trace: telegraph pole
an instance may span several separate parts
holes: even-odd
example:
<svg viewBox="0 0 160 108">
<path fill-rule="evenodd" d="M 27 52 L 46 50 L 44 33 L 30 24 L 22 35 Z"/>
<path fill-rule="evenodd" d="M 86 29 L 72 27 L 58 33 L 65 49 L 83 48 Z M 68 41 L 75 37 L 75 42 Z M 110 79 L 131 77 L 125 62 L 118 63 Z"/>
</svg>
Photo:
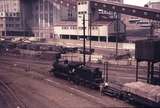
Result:
<svg viewBox="0 0 160 108">
<path fill-rule="evenodd" d="M 153 22 L 151 22 L 150 29 L 150 39 L 152 39 L 154 34 L 154 26 Z"/>
<path fill-rule="evenodd" d="M 109 76 L 108 70 L 109 64 L 109 62 L 105 62 L 104 65 L 104 82 L 108 82 L 108 77 L 109 79 L 108 75 Z"/>
<path fill-rule="evenodd" d="M 92 43 L 90 42 L 92 42 L 91 38 L 92 34 L 92 26 L 91 13 L 90 14 L 89 26 L 90 28 L 90 32 L 89 36 L 90 34 L 89 40 L 90 52 L 89 60 L 91 64 L 91 54 L 92 56 L 91 51 L 91 47 L 92 49 L 91 45 Z"/>
<path fill-rule="evenodd" d="M 117 11 L 117 13 L 116 25 L 117 27 L 116 26 L 117 30 L 116 41 L 116 58 L 118 55 L 118 43 L 119 31 L 119 15 Z"/>
<path fill-rule="evenodd" d="M 86 29 L 85 24 L 85 14 L 83 14 L 83 64 L 85 67 L 86 63 L 86 47 L 85 45 L 86 41 L 85 43 L 86 38 L 85 29 Z"/>
</svg>

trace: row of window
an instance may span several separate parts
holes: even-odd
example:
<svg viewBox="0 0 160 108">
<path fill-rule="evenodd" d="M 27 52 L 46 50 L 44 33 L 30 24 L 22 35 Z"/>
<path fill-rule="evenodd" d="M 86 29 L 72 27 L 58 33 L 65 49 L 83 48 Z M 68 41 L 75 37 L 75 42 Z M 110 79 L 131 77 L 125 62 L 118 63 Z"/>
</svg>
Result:
<svg viewBox="0 0 160 108">
<path fill-rule="evenodd" d="M 14 21 L 20 21 L 20 18 L 7 17 L 6 20 L 9 21 L 13 22 Z"/>
<path fill-rule="evenodd" d="M 16 22 L 20 21 L 20 20 L 19 16 L 18 18 L 16 17 L 17 18 L 11 17 L 6 17 L 8 18 L 4 17 L 6 18 L 0 17 L 0 21 L 4 21 L 4 20 L 12 22 L 16 21 Z"/>
<path fill-rule="evenodd" d="M 6 27 L 14 27 L 19 28 L 20 26 L 20 24 L 6 24 Z M 3 25 L 2 24 L 2 26 L 3 26 Z"/>
<path fill-rule="evenodd" d="M 62 26 L 62 29 L 77 29 L 77 26 Z"/>
<path fill-rule="evenodd" d="M 0 17 L 0 21 L 4 21 L 5 19 L 6 18 Z"/>
<path fill-rule="evenodd" d="M 77 29 L 77 26 L 62 26 L 62 29 Z M 95 26 L 90 27 L 94 30 L 99 29 L 97 28 L 99 27 Z M 82 30 L 84 28 L 82 27 L 78 27 L 78 29 Z"/>
<path fill-rule="evenodd" d="M 96 26 L 92 26 L 91 29 L 93 30 L 97 30 L 99 28 Z M 82 27 L 78 27 L 78 29 L 82 30 L 84 28 Z"/>
<path fill-rule="evenodd" d="M 20 16 L 20 13 L 6 13 L 6 16 Z"/>
<path fill-rule="evenodd" d="M 82 5 L 87 4 L 87 1 L 81 1 L 83 2 L 78 2 L 78 5 Z"/>
<path fill-rule="evenodd" d="M 20 13 L 5 13 L 1 12 L 0 15 L 2 16 L 6 15 L 4 16 L 11 17 L 15 17 L 20 16 Z"/>
<path fill-rule="evenodd" d="M 78 12 L 78 14 L 87 14 L 87 11 L 80 11 L 82 12 Z"/>
<path fill-rule="evenodd" d="M 68 39 L 75 40 L 79 40 L 83 39 L 83 36 L 71 35 L 61 35 L 60 38 L 63 39 Z M 92 41 L 97 41 L 106 42 L 107 41 L 107 37 L 105 36 L 97 37 L 99 36 L 91 36 L 91 38 Z M 86 36 L 86 39 L 89 40 L 90 38 L 89 36 Z"/>
<path fill-rule="evenodd" d="M 19 28 L 21 26 L 18 24 L 6 24 L 6 27 L 14 27 Z M 5 26 L 2 24 L 0 24 L 0 27 L 3 28 Z"/>
</svg>

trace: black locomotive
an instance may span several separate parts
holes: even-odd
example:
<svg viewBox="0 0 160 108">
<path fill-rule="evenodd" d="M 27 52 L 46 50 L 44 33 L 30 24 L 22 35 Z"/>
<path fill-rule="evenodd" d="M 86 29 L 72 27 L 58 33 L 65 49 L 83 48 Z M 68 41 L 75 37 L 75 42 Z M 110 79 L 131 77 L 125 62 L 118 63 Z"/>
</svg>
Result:
<svg viewBox="0 0 160 108">
<path fill-rule="evenodd" d="M 53 69 L 51 71 L 55 77 L 57 77 L 65 79 L 73 82 L 78 85 L 84 85 L 92 88 L 96 88 L 98 89 L 100 84 L 103 82 L 102 73 L 99 69 L 100 68 L 92 68 L 85 66 L 81 65 L 83 64 L 78 62 L 73 62 L 63 61 L 61 62 L 57 62 L 53 63 Z"/>
</svg>

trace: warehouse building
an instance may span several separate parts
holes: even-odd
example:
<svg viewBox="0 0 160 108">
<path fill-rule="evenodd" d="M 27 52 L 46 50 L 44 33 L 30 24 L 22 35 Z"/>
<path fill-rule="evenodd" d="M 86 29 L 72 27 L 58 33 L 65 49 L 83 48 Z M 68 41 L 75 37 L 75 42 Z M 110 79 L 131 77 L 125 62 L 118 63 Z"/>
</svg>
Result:
<svg viewBox="0 0 160 108">
<path fill-rule="evenodd" d="M 85 30 L 86 38 L 89 39 L 91 34 L 91 37 L 92 41 L 104 41 L 102 42 L 111 41 L 116 41 L 117 29 L 117 21 L 115 20 L 117 16 L 114 12 L 110 12 L 105 10 L 97 9 L 98 10 L 93 10 L 90 8 L 89 1 L 81 0 L 79 0 L 77 3 L 77 21 L 72 21 L 66 22 L 68 21 L 63 22 L 59 22 L 54 26 L 54 30 L 57 37 L 58 36 L 62 39 L 66 39 L 81 40 L 83 37 L 83 30 L 84 26 L 83 24 L 85 21 Z M 121 41 L 125 40 L 126 27 L 124 23 L 119 19 L 118 24 L 119 33 L 118 40 Z M 85 20 L 84 22 L 82 21 Z M 104 18 L 105 17 L 107 18 Z"/>
</svg>

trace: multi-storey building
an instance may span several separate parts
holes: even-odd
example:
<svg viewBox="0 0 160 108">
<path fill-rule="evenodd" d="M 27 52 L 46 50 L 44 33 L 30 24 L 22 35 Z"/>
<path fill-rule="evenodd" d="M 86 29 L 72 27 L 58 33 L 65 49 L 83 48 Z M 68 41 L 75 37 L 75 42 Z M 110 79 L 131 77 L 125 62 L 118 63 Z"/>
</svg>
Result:
<svg viewBox="0 0 160 108">
<path fill-rule="evenodd" d="M 74 21 L 76 22 L 78 20 L 77 15 L 78 15 L 77 10 L 77 0 L 60 0 L 62 1 L 56 0 L 0 0 L 0 35 L 5 36 L 35 36 L 43 38 L 47 38 L 54 37 L 55 32 L 54 29 L 54 25 L 61 21 Z M 113 12 L 109 12 L 101 10 L 94 10 L 99 12 L 94 12 L 99 14 L 94 14 L 94 18 L 98 20 L 103 20 L 104 11 L 106 14 L 110 14 L 110 16 L 114 16 Z M 123 3 L 123 0 L 106 0 L 106 2 L 110 2 Z M 75 5 L 74 9 L 71 5 Z M 62 5 L 65 3 L 62 2 L 64 2 L 68 5 Z M 100 14 L 101 11 L 103 15 Z"/>
<path fill-rule="evenodd" d="M 27 31 L 31 29 L 34 35 L 34 36 L 38 36 L 43 38 L 47 38 L 55 36 L 54 35 L 54 31 L 53 27 L 55 23 L 60 21 L 61 20 L 67 21 L 68 20 L 76 20 L 76 8 L 72 9 L 68 6 L 68 7 L 55 2 L 55 0 L 38 0 L 32 1 L 34 0 L 27 1 L 29 0 L 23 0 L 23 4 L 22 4 L 24 8 L 22 8 L 22 10 L 24 17 L 23 16 L 25 23 Z M 73 0 L 68 0 L 68 2 L 74 3 Z"/>
<path fill-rule="evenodd" d="M 0 36 L 12 36 L 16 35 L 14 36 L 21 34 L 19 33 L 21 29 L 21 18 L 20 5 L 20 1 L 18 0 L 1 0 L 0 3 Z"/>
<path fill-rule="evenodd" d="M 48 37 L 52 37 L 54 34 L 53 26 L 55 22 L 62 20 L 76 20 L 76 8 L 72 9 L 71 10 L 70 6 L 65 6 L 60 3 L 56 2 L 58 0 L 0 0 L 0 35 L 3 36 L 39 36 L 44 38 Z M 74 1 L 76 0 L 64 0 L 62 1 L 66 1 L 69 3 L 73 4 L 75 3 Z"/>
<path fill-rule="evenodd" d="M 106 10 L 98 9 L 92 9 L 90 5 L 90 1 L 88 0 L 77 0 L 77 21 L 74 21 L 58 22 L 56 26 L 55 24 L 54 30 L 55 28 L 55 34 L 59 36 L 62 39 L 80 40 L 83 38 L 84 32 L 84 25 L 85 27 L 85 34 L 87 39 L 89 39 L 91 35 L 91 39 L 91 40 L 96 41 L 103 42 L 114 41 L 116 40 L 117 30 L 117 22 L 115 19 L 117 18 L 117 14 L 115 12 L 111 12 Z M 119 33 L 118 40 L 121 41 L 125 39 L 125 24 L 120 20 L 118 21 L 119 25 Z M 108 2 L 107 0 L 106 2 Z"/>
</svg>

